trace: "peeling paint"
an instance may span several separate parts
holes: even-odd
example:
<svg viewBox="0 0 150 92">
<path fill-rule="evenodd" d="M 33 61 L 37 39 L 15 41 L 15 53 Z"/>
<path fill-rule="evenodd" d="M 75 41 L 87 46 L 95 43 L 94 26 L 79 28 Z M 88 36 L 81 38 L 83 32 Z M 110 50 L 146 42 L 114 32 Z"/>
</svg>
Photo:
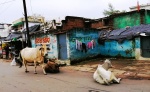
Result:
<svg viewBox="0 0 150 92">
<path fill-rule="evenodd" d="M 132 52 L 132 49 L 127 49 L 126 51 L 125 49 L 126 55 L 128 54 L 132 54 L 133 50 Z"/>
<path fill-rule="evenodd" d="M 133 43 L 135 43 L 133 41 L 135 40 L 125 40 L 121 43 L 118 43 L 118 41 L 114 40 L 110 41 L 105 41 L 105 44 L 104 45 L 100 45 L 100 55 L 104 56 L 117 57 L 122 57 L 131 58 L 135 57 L 135 53 L 134 50 L 135 48 Z"/>
<path fill-rule="evenodd" d="M 119 28 L 125 28 L 127 26 L 131 26 L 140 25 L 140 13 L 132 13 L 134 14 L 130 14 L 119 16 L 118 15 L 115 19 L 114 17 L 114 23 L 113 21 L 114 25 L 113 24 L 114 28 L 118 29 Z"/>
</svg>

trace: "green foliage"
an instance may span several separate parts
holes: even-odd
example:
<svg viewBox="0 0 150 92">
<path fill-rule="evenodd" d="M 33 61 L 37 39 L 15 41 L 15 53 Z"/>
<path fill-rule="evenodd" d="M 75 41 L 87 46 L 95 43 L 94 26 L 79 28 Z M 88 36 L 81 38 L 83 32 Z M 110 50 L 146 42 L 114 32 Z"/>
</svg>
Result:
<svg viewBox="0 0 150 92">
<path fill-rule="evenodd" d="M 108 10 L 104 10 L 103 14 L 104 16 L 108 16 L 119 13 L 126 12 L 124 9 L 122 12 L 118 10 L 115 10 L 111 3 L 109 3 L 108 6 Z"/>
</svg>

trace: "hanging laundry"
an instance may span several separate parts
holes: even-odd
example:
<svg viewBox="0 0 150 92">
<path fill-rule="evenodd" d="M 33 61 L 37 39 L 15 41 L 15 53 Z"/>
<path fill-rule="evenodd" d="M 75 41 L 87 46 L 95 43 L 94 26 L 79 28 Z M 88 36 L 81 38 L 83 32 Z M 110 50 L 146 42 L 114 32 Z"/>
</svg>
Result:
<svg viewBox="0 0 150 92">
<path fill-rule="evenodd" d="M 93 49 L 94 48 L 96 44 L 94 40 L 91 40 L 91 41 L 87 43 L 87 46 L 86 43 L 82 43 L 82 42 L 76 39 L 76 49 L 83 52 L 87 52 L 87 49 Z"/>
<path fill-rule="evenodd" d="M 85 43 L 82 43 L 82 53 L 84 50 L 85 54 L 87 52 L 87 48 Z"/>
<path fill-rule="evenodd" d="M 78 46 L 78 50 L 82 50 L 82 42 L 79 42 Z"/>
<path fill-rule="evenodd" d="M 92 43 L 90 42 L 87 43 L 88 49 L 91 49 L 92 47 Z"/>
<path fill-rule="evenodd" d="M 96 44 L 94 40 L 91 40 L 91 41 L 87 43 L 88 49 L 93 49 L 94 48 Z"/>
<path fill-rule="evenodd" d="M 78 45 L 78 43 L 77 45 L 78 41 L 77 39 L 76 42 L 76 50 Z"/>
<path fill-rule="evenodd" d="M 93 49 L 96 45 L 96 44 L 95 40 L 90 41 L 92 42 Z"/>
<path fill-rule="evenodd" d="M 82 42 L 81 42 L 77 40 L 76 41 L 76 49 L 78 50 L 82 50 Z"/>
</svg>

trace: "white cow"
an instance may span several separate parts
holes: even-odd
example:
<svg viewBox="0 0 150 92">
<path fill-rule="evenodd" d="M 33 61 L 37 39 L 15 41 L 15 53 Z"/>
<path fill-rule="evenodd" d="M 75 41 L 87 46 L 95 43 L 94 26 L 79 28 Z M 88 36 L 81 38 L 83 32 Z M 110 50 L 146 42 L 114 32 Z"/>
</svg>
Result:
<svg viewBox="0 0 150 92">
<path fill-rule="evenodd" d="M 101 84 L 105 84 L 110 85 L 112 83 L 117 82 L 115 83 L 120 83 L 121 78 L 116 78 L 114 74 L 110 71 L 108 69 L 114 66 L 111 65 L 111 64 L 110 60 L 107 59 L 103 62 L 105 63 L 101 65 L 99 64 L 96 71 L 94 72 L 93 77 L 95 81 Z"/>
<path fill-rule="evenodd" d="M 25 71 L 26 73 L 30 71 L 27 70 L 27 68 L 26 64 L 29 63 L 33 63 L 34 61 L 34 64 L 35 68 L 34 73 L 37 74 L 36 70 L 37 64 L 37 62 L 41 64 L 43 71 L 43 72 L 46 76 L 46 73 L 44 67 L 45 66 L 44 61 L 44 57 L 47 53 L 47 49 L 48 50 L 50 49 L 46 47 L 46 44 L 42 44 L 42 46 L 39 46 L 35 48 L 31 48 L 27 47 L 23 49 L 20 51 L 20 55 L 22 59 L 22 61 L 25 67 Z"/>
</svg>

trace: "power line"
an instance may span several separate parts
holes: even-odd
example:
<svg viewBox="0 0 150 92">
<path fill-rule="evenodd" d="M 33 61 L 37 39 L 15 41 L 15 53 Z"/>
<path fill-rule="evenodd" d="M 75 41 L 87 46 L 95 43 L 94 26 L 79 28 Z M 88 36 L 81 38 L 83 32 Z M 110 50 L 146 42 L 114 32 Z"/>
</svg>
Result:
<svg viewBox="0 0 150 92">
<path fill-rule="evenodd" d="M 8 1 L 1 3 L 0 4 L 0 5 L 8 3 L 15 1 L 16 0 L 10 0 L 12 1 Z"/>
<path fill-rule="evenodd" d="M 0 12 L 0 15 L 4 12 L 9 8 L 11 7 L 12 3 Z"/>
</svg>

